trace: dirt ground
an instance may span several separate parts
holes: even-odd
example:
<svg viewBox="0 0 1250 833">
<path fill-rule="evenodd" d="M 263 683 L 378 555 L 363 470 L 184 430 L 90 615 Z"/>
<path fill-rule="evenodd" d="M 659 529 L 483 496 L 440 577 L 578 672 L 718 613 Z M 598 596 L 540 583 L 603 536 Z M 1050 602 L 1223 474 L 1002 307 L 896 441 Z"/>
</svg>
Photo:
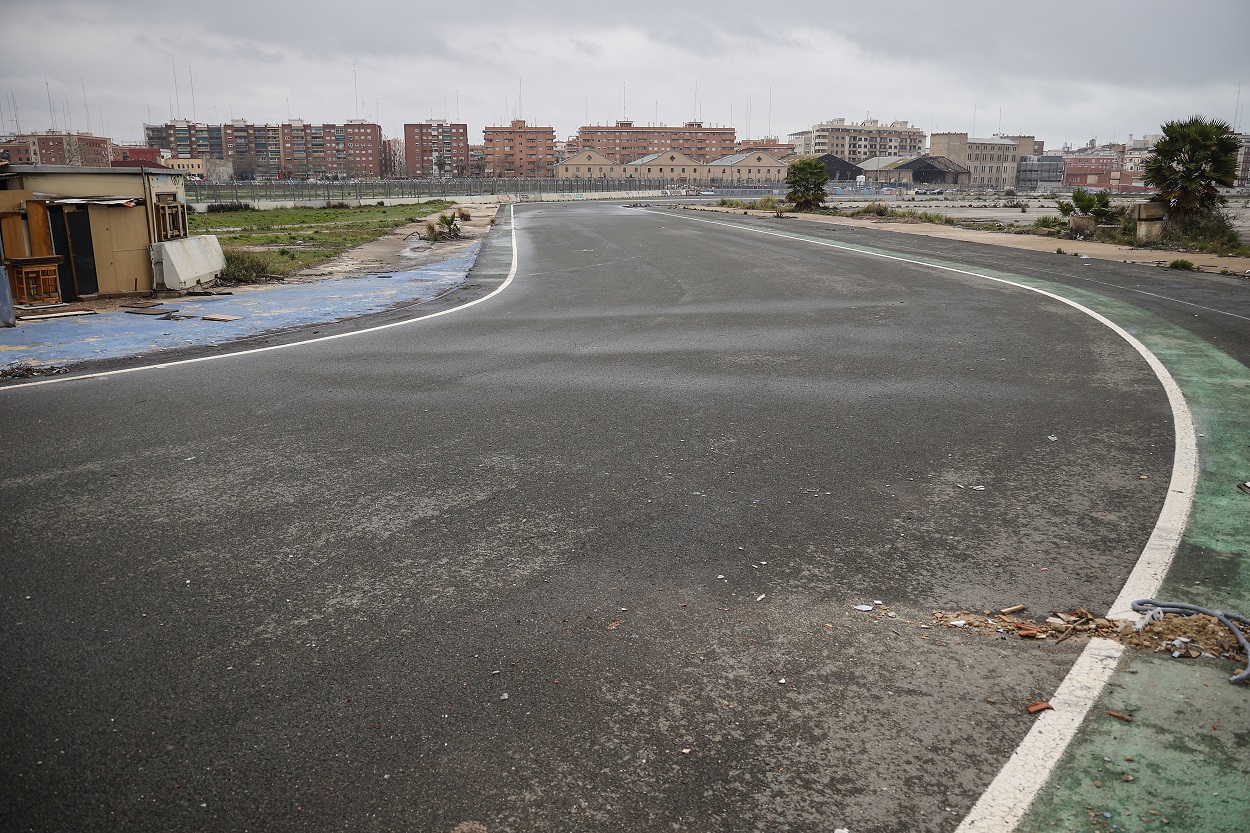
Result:
<svg viewBox="0 0 1250 833">
<path fill-rule="evenodd" d="M 356 247 L 286 278 L 285 283 L 308 283 L 331 278 L 354 277 L 398 271 L 414 270 L 438 262 L 456 254 L 472 243 L 484 238 L 492 225 L 499 205 L 474 205 L 452 206 L 449 212 L 462 208 L 471 215 L 471 220 L 460 220 L 462 239 L 431 244 L 419 237 L 424 231 L 426 219 L 399 228 L 372 241 Z"/>
<path fill-rule="evenodd" d="M 1218 272 L 1222 269 L 1250 278 L 1250 258 L 1225 257 L 1194 252 L 1179 252 L 1157 249 L 1147 249 L 1089 241 L 1066 240 L 1029 234 L 1017 234 L 924 223 L 905 223 L 862 218 L 810 214 L 801 216 L 804 221 L 877 229 L 1045 252 L 1054 252 L 1061 247 L 1066 254 L 1114 261 L 1163 265 L 1179 257 L 1188 260 L 1202 271 Z M 897 207 L 941 211 L 943 206 L 918 203 L 901 204 Z M 743 210 L 698 205 L 699 209 L 741 215 Z M 775 212 L 750 212 L 753 216 L 773 217 Z M 983 209 L 975 212 L 978 217 L 990 217 Z"/>
</svg>

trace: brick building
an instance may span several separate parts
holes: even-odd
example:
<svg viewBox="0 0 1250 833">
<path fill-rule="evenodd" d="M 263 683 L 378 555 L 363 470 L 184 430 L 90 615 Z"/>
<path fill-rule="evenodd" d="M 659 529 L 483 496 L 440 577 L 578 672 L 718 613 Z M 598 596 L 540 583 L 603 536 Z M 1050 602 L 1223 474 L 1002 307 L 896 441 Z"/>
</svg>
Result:
<svg viewBox="0 0 1250 833">
<path fill-rule="evenodd" d="M 236 176 L 246 179 L 318 178 L 323 177 L 374 178 L 381 176 L 382 149 L 380 125 L 356 119 L 342 124 L 315 124 L 296 119 L 285 123 L 257 125 L 237 118 L 230 123 L 215 125 L 176 120 L 163 125 L 144 125 L 147 147 L 165 149 L 172 158 L 188 159 L 197 158 L 230 161 Z"/>
<path fill-rule="evenodd" d="M 743 153 L 764 152 L 777 159 L 781 159 L 795 153 L 797 149 L 794 143 L 781 143 L 778 137 L 764 137 L 759 139 L 748 139 L 740 140 L 735 143 L 735 153 Z"/>
<path fill-rule="evenodd" d="M 85 132 L 69 133 L 49 130 L 45 132 L 10 135 L 0 142 L 0 149 L 8 152 L 10 162 L 14 164 L 67 165 L 86 167 L 111 167 L 111 140 Z"/>
<path fill-rule="evenodd" d="M 612 126 L 584 126 L 579 129 L 576 139 L 570 139 L 569 156 L 582 151 L 593 150 L 619 163 L 629 162 L 653 153 L 680 152 L 700 162 L 707 162 L 735 153 L 735 130 L 731 127 L 704 127 L 703 122 L 689 121 L 680 127 L 656 126 L 636 126 L 631 120 L 619 120 Z"/>
<path fill-rule="evenodd" d="M 467 124 L 450 123 L 446 120 L 432 120 L 426 123 L 404 124 L 405 172 L 410 178 L 462 176 L 467 175 L 469 167 L 469 148 Z"/>
<path fill-rule="evenodd" d="M 508 127 L 488 127 L 484 128 L 484 159 L 486 176 L 527 177 L 553 177 L 555 164 L 555 132 L 553 127 L 528 126 L 525 120 L 513 120 Z"/>
</svg>

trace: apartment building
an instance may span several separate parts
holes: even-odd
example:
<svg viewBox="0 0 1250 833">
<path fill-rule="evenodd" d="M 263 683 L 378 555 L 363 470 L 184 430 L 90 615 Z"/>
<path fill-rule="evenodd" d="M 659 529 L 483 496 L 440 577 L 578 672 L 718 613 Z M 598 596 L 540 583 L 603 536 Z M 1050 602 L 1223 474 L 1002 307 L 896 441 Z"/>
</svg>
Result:
<svg viewBox="0 0 1250 833">
<path fill-rule="evenodd" d="M 976 188 L 1003 189 L 1016 186 L 1018 164 L 1021 157 L 1034 155 L 1035 139 L 1031 136 L 1018 136 L 1012 137 L 998 136 L 987 138 L 971 137 L 966 133 L 935 133 L 930 138 L 930 154 L 947 158 L 968 170 L 970 186 Z"/>
<path fill-rule="evenodd" d="M 886 125 L 875 119 L 865 119 L 862 123 L 847 122 L 843 117 L 811 126 L 811 130 L 792 134 L 788 137 L 798 153 L 821 156 L 828 153 L 854 164 L 879 156 L 915 156 L 924 153 L 925 133 L 921 128 L 912 126 L 906 121 L 894 121 Z"/>
<path fill-rule="evenodd" d="M 214 125 L 177 120 L 163 125 L 144 125 L 147 146 L 166 150 L 172 158 L 204 158 L 230 161 L 237 177 L 270 179 L 339 176 L 371 178 L 381 176 L 381 126 L 362 120 L 349 121 L 343 124 L 312 124 L 299 119 L 280 124 L 255 125 L 240 118 L 226 124 Z"/>
<path fill-rule="evenodd" d="M 88 132 L 68 133 L 50 130 L 46 132 L 13 134 L 0 141 L 0 150 L 8 151 L 9 161 L 14 164 L 67 165 L 85 167 L 111 167 L 111 139 L 104 137 L 96 136 Z"/>
<path fill-rule="evenodd" d="M 705 127 L 702 122 L 692 121 L 684 123 L 681 127 L 657 126 L 637 126 L 630 120 L 619 120 L 613 126 L 597 125 L 579 127 L 576 139 L 570 138 L 567 144 L 569 155 L 589 150 L 598 152 L 620 164 L 654 153 L 680 152 L 700 162 L 707 162 L 735 152 L 735 130 L 731 127 Z"/>
<path fill-rule="evenodd" d="M 484 128 L 483 156 L 485 176 L 520 177 L 553 177 L 555 165 L 555 131 L 553 127 L 528 125 L 525 120 L 517 119 L 506 127 L 498 126 Z"/>
<path fill-rule="evenodd" d="M 196 122 L 181 119 L 158 125 L 144 125 L 145 139 L 147 146 L 161 149 L 167 151 L 170 157 L 183 159 L 198 158 L 223 158 L 223 126 Z"/>
<path fill-rule="evenodd" d="M 813 132 L 811 129 L 792 133 L 787 136 L 790 144 L 794 145 L 795 149 L 795 153 L 802 155 L 816 155 L 813 150 Z"/>
<path fill-rule="evenodd" d="M 1235 188 L 1250 188 L 1250 133 L 1238 134 L 1241 143 L 1236 161 Z"/>
<path fill-rule="evenodd" d="M 451 123 L 446 120 L 433 120 L 423 123 L 404 124 L 405 171 L 409 178 L 467 176 L 469 165 L 469 144 L 466 124 Z"/>
</svg>

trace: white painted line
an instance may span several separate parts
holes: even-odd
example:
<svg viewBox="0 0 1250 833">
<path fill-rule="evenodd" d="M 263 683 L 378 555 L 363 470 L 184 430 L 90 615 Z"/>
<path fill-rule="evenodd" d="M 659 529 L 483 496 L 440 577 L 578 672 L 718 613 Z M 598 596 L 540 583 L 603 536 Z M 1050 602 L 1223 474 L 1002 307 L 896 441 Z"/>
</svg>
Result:
<svg viewBox="0 0 1250 833">
<path fill-rule="evenodd" d="M 1106 618 L 1138 618 L 1130 606 L 1133 600 L 1154 597 L 1175 556 L 1190 515 L 1198 474 L 1196 435 L 1192 414 L 1176 381 L 1158 357 L 1131 334 L 1096 311 L 1049 291 L 977 272 L 785 233 L 666 212 L 649 212 L 803 242 L 975 277 L 1024 289 L 1061 302 L 1095 319 L 1129 343 L 1147 362 L 1165 390 L 1172 411 L 1175 437 L 1174 462 L 1168 492 L 1152 533 Z M 956 831 L 1012 831 L 1021 820 L 1105 686 L 1123 650 L 1119 643 L 1093 638 L 1068 673 L 1051 702 L 1057 712 L 1043 715 Z M 1063 709 L 1055 703 L 1062 697 Z"/>
<path fill-rule="evenodd" d="M 1009 760 L 958 827 L 956 833 L 1008 833 L 1016 828 L 1086 716 L 1090 705 L 1095 702 L 1114 672 L 1125 649 L 1119 642 L 1095 637 L 1089 643 L 1049 702 L 1054 710 L 1042 712 Z"/>
<path fill-rule="evenodd" d="M 52 378 L 12 385 L 0 386 L 0 394 L 52 384 L 59 384 L 203 362 L 234 358 L 272 351 L 304 346 L 362 335 L 407 325 L 461 311 L 489 300 L 507 289 L 514 279 L 518 268 L 518 257 L 514 206 L 510 206 L 512 258 L 509 272 L 506 278 L 495 290 L 484 296 L 456 307 L 405 320 L 337 334 L 288 343 L 207 356 L 114 370 Z"/>
</svg>

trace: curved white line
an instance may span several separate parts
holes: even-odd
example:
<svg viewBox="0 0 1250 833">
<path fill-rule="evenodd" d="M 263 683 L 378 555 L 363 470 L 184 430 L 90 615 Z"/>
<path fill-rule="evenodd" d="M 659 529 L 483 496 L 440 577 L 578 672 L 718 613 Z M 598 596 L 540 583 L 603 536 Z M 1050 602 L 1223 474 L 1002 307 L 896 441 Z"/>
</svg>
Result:
<svg viewBox="0 0 1250 833">
<path fill-rule="evenodd" d="M 518 268 L 518 257 L 514 206 L 510 206 L 512 259 L 509 272 L 504 281 L 495 290 L 484 296 L 458 306 L 410 319 L 306 340 L 174 361 L 134 367 L 47 379 L 0 387 L 0 394 L 7 391 L 20 390 L 52 384 L 65 383 L 196 363 L 247 356 L 265 352 L 309 345 L 366 334 L 414 323 L 461 311 L 489 300 L 507 289 L 514 279 Z"/>
<path fill-rule="evenodd" d="M 1106 618 L 1138 618 L 1129 605 L 1133 600 L 1154 597 L 1175 556 L 1189 518 L 1198 475 L 1197 444 L 1192 414 L 1176 381 L 1158 357 L 1129 332 L 1096 311 L 1049 291 L 972 271 L 805 237 L 678 214 L 683 219 L 788 239 L 975 277 L 1028 290 L 1068 305 L 1095 319 L 1125 340 L 1145 359 L 1165 390 L 1172 411 L 1175 435 L 1174 462 L 1168 492 L 1153 531 Z M 1046 781 L 1109 680 L 1124 650 L 1120 643 L 1095 638 L 1088 643 L 1050 701 L 1055 710 L 1043 712 L 1002 769 L 957 828 L 956 833 L 1013 831 Z"/>
</svg>

